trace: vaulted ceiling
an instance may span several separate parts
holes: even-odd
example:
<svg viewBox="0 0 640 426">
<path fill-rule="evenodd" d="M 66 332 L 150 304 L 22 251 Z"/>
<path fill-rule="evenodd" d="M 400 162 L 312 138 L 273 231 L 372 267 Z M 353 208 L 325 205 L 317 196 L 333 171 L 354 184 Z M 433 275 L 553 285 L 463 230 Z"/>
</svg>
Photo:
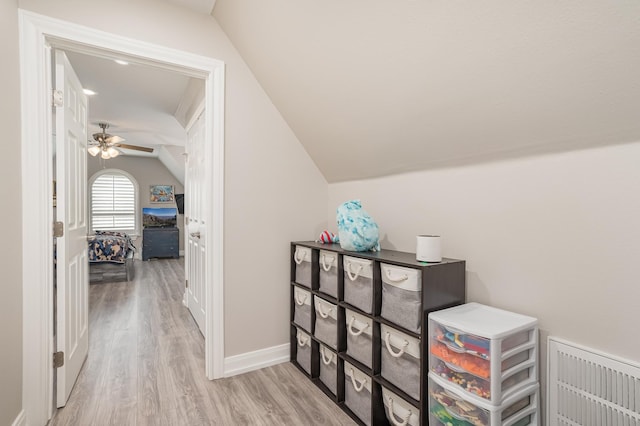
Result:
<svg viewBox="0 0 640 426">
<path fill-rule="evenodd" d="M 213 14 L 329 182 L 375 177 L 397 173 L 546 152 L 559 151 L 640 140 L 640 2 L 628 0 L 609 2 L 599 0 L 466 2 L 339 0 L 316 2 L 293 0 L 216 0 Z"/>
</svg>

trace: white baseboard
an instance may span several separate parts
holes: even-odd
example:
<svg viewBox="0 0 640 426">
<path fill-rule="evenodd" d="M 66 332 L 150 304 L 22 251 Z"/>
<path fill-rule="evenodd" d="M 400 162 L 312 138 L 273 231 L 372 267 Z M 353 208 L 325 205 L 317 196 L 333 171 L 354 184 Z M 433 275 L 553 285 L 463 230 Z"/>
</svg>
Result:
<svg viewBox="0 0 640 426">
<path fill-rule="evenodd" d="M 185 250 L 179 250 L 179 256 L 184 257 L 185 255 Z"/>
<path fill-rule="evenodd" d="M 290 361 L 290 345 L 289 343 L 276 346 L 225 358 L 224 363 L 224 377 L 229 377 L 264 368 L 274 365 Z"/>
<path fill-rule="evenodd" d="M 21 410 L 20 412 L 14 421 L 13 420 L 12 426 L 26 426 L 26 416 L 24 410 Z"/>
</svg>

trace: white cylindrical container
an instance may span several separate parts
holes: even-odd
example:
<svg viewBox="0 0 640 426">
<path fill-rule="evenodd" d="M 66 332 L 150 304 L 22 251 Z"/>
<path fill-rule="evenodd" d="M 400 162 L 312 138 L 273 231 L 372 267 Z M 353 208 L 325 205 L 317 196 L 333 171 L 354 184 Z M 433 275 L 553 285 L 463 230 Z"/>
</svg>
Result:
<svg viewBox="0 0 640 426">
<path fill-rule="evenodd" d="M 441 247 L 441 237 L 434 235 L 418 235 L 417 237 L 416 256 L 416 260 L 424 262 L 442 262 Z"/>
</svg>

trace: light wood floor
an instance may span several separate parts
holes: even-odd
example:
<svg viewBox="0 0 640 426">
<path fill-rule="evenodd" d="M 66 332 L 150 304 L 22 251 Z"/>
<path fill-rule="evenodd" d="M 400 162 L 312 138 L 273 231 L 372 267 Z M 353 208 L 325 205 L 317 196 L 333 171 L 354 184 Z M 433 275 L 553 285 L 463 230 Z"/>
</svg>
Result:
<svg viewBox="0 0 640 426">
<path fill-rule="evenodd" d="M 183 260 L 153 260 L 145 262 L 135 261 L 135 281 L 94 284 L 90 285 L 90 344 L 89 355 L 66 407 L 55 411 L 51 425 L 248 425 L 354 425 L 352 421 L 289 362 L 227 379 L 208 381 L 204 374 L 204 340 L 187 310 L 182 304 L 184 269 Z"/>
</svg>

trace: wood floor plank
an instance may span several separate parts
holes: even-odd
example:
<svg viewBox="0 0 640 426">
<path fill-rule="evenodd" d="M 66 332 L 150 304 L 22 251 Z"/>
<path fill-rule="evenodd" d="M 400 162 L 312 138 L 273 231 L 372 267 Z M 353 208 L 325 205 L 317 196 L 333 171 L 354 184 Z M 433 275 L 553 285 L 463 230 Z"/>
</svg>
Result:
<svg viewBox="0 0 640 426">
<path fill-rule="evenodd" d="M 238 376 L 212 381 L 206 380 L 204 366 L 204 340 L 192 317 L 182 303 L 184 275 L 183 259 L 136 261 L 134 279 L 127 282 L 99 283 L 90 285 L 90 345 L 89 354 L 66 407 L 56 410 L 51 425 L 181 426 L 214 425 L 230 426 L 237 425 L 351 425 L 356 424 L 293 365 L 286 363 Z"/>
</svg>

